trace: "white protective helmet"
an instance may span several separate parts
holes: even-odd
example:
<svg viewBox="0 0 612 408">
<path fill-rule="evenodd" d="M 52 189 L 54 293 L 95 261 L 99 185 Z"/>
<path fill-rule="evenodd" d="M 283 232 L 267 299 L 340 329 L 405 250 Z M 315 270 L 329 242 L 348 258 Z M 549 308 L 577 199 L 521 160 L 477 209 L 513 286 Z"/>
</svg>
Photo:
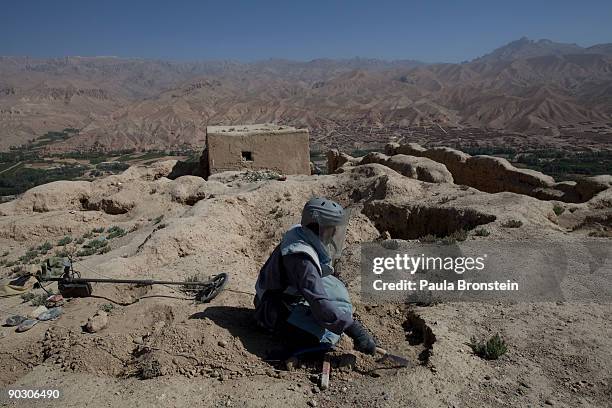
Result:
<svg viewBox="0 0 612 408">
<path fill-rule="evenodd" d="M 301 225 L 306 227 L 313 224 L 317 225 L 319 238 L 327 250 L 332 260 L 340 258 L 346 234 L 349 217 L 349 211 L 345 210 L 341 205 L 331 200 L 325 198 L 317 197 L 309 200 L 305 205 L 302 212 Z"/>
</svg>

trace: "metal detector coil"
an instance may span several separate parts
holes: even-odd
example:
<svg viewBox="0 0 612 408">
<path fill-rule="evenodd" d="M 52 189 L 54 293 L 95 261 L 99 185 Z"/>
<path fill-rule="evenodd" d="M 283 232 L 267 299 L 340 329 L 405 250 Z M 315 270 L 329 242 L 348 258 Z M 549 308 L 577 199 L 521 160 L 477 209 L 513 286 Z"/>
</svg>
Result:
<svg viewBox="0 0 612 408">
<path fill-rule="evenodd" d="M 68 280 L 64 281 L 58 281 L 58 289 L 61 295 L 65 298 L 78 298 L 87 297 L 91 296 L 93 292 L 91 284 L 88 282 L 75 282 Z"/>
</svg>

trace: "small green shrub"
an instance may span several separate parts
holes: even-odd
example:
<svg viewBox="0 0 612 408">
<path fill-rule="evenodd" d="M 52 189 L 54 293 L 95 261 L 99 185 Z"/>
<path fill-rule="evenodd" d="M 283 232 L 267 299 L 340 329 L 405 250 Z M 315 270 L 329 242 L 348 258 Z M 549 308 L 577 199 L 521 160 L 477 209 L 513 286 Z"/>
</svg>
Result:
<svg viewBox="0 0 612 408">
<path fill-rule="evenodd" d="M 63 246 L 67 245 L 71 243 L 73 239 L 69 236 L 66 236 L 64 237 L 58 241 L 58 246 Z"/>
<path fill-rule="evenodd" d="M 199 273 L 195 273 L 195 274 L 189 276 L 184 280 L 187 282 L 204 282 L 208 280 L 208 279 Z M 182 285 L 181 288 L 186 291 L 191 291 L 198 290 L 200 286 L 190 285 Z"/>
<path fill-rule="evenodd" d="M 523 221 L 511 219 L 513 220 L 509 220 L 504 223 L 501 224 L 502 227 L 507 228 L 518 228 L 522 226 L 524 224 L 521 222 Z"/>
<path fill-rule="evenodd" d="M 53 290 L 48 290 L 49 293 L 44 293 L 34 294 L 30 292 L 22 294 L 22 300 L 23 298 L 25 302 L 29 301 L 32 306 L 38 306 L 45 305 L 46 303 L 47 298 L 51 295 L 55 294 Z M 24 295 L 31 295 L 25 297 L 29 300 L 24 299 Z"/>
<path fill-rule="evenodd" d="M 121 237 L 125 235 L 126 235 L 126 233 L 124 229 L 120 227 L 116 226 L 112 226 L 107 230 L 108 236 L 107 234 L 107 239 L 111 239 Z"/>
<path fill-rule="evenodd" d="M 30 304 L 34 306 L 38 306 L 45 305 L 46 303 L 46 299 L 50 296 L 45 293 L 45 294 L 41 294 L 35 295 L 35 296 L 32 300 L 31 298 Z"/>
<path fill-rule="evenodd" d="M 468 234 L 466 230 L 460 229 L 448 235 L 443 237 L 439 237 L 432 234 L 428 234 L 424 236 L 419 238 L 419 241 L 423 243 L 439 243 L 444 245 L 448 245 L 456 243 L 458 241 L 464 241 L 468 238 Z"/>
<path fill-rule="evenodd" d="M 483 228 L 479 228 L 475 230 L 474 233 L 475 236 L 480 236 L 485 237 L 490 235 L 490 233 L 487 229 Z"/>
<path fill-rule="evenodd" d="M 428 234 L 424 236 L 419 238 L 419 241 L 423 243 L 433 243 L 437 242 L 438 238 L 434 235 L 432 234 Z"/>
<path fill-rule="evenodd" d="M 38 251 L 34 249 L 35 250 L 28 250 L 23 256 L 19 257 L 19 261 L 23 263 L 26 263 L 31 261 L 37 257 L 38 255 Z"/>
<path fill-rule="evenodd" d="M 108 244 L 107 240 L 103 239 L 94 239 L 87 242 L 84 246 L 84 248 L 89 248 L 94 250 L 95 251 L 99 249 L 108 245 Z"/>
<path fill-rule="evenodd" d="M 49 250 L 53 248 L 53 246 L 50 242 L 46 241 L 46 242 L 39 246 L 38 249 L 39 250 L 41 254 L 46 254 Z"/>
<path fill-rule="evenodd" d="M 566 209 L 562 206 L 558 204 L 555 204 L 553 208 L 554 213 L 558 216 L 562 214 L 565 210 Z"/>
<path fill-rule="evenodd" d="M 468 235 L 467 231 L 463 229 L 458 229 L 460 230 L 455 231 L 445 238 L 449 238 L 450 240 L 457 241 L 464 241 L 467 239 Z"/>
<path fill-rule="evenodd" d="M 103 227 L 100 227 L 92 229 L 92 232 L 95 233 L 100 233 L 104 232 L 105 228 Z"/>
<path fill-rule="evenodd" d="M 608 238 L 612 237 L 612 231 L 610 230 L 602 229 L 604 230 L 598 230 L 592 231 L 588 233 L 588 236 L 593 237 L 604 238 Z"/>
<path fill-rule="evenodd" d="M 85 238 L 81 237 L 79 238 L 75 241 L 75 242 L 80 245 L 81 244 L 83 244 L 85 240 Z"/>
<path fill-rule="evenodd" d="M 35 298 L 35 294 L 31 292 L 27 292 L 20 295 L 20 296 L 23 301 L 24 302 L 28 302 Z"/>
<path fill-rule="evenodd" d="M 91 231 L 86 233 L 81 237 L 84 239 L 89 239 L 93 237 L 93 233 Z"/>
<path fill-rule="evenodd" d="M 163 213 L 162 215 L 159 216 L 154 219 L 153 220 L 153 224 L 157 224 L 161 222 L 164 217 Z"/>
<path fill-rule="evenodd" d="M 100 254 L 103 254 L 109 252 L 111 250 L 110 246 L 107 245 L 103 247 L 96 253 Z"/>
<path fill-rule="evenodd" d="M 84 248 L 76 253 L 77 256 L 82 257 L 88 256 L 92 255 L 96 253 L 96 250 L 92 248 Z"/>
<path fill-rule="evenodd" d="M 107 303 L 100 306 L 100 310 L 102 310 L 107 313 L 111 313 L 115 306 L 111 303 Z"/>
<path fill-rule="evenodd" d="M 55 252 L 55 256 L 60 257 L 70 257 L 71 253 L 70 251 L 64 248 L 64 249 L 59 250 Z"/>
<path fill-rule="evenodd" d="M 489 360 L 495 360 L 507 352 L 508 348 L 505 342 L 499 335 L 500 334 L 496 334 L 484 343 L 484 341 L 480 341 L 473 337 L 469 345 L 475 354 L 482 358 Z"/>
</svg>

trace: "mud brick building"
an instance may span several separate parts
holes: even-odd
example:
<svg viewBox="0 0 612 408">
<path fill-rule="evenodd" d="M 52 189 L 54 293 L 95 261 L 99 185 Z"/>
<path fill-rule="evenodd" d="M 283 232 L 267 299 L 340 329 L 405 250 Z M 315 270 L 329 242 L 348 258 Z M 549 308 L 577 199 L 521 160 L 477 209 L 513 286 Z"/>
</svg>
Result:
<svg viewBox="0 0 612 408">
<path fill-rule="evenodd" d="M 209 175 L 230 170 L 273 170 L 283 174 L 310 174 L 309 133 L 307 129 L 297 129 L 293 127 L 268 124 L 259 124 L 255 125 L 225 126 L 207 126 L 207 145 L 202 158 L 202 165 L 205 169 L 205 174 Z"/>
</svg>

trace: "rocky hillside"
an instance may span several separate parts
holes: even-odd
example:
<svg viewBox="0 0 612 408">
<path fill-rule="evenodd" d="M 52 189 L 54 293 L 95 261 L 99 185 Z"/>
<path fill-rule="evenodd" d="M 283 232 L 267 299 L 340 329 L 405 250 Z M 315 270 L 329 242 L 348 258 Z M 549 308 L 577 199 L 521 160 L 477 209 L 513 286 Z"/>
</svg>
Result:
<svg viewBox="0 0 612 408">
<path fill-rule="evenodd" d="M 245 64 L 233 62 L 182 63 L 111 58 L 71 58 L 50 60 L 4 57 L 0 59 L 0 142 L 4 148 L 41 135 L 48 130 L 61 130 L 68 127 L 82 129 L 79 137 L 56 147 L 60 149 L 86 148 L 98 144 L 107 149 L 169 147 L 183 144 L 200 145 L 204 126 L 211 124 L 278 122 L 308 127 L 323 135 L 348 123 L 365 127 L 393 125 L 413 126 L 438 124 L 442 126 L 491 128 L 538 134 L 543 128 L 556 130 L 586 122 L 612 130 L 612 58 L 609 43 L 583 48 L 576 45 L 520 39 L 471 62 L 459 64 L 424 64 L 412 61 L 389 62 L 363 59 L 298 62 L 274 60 Z"/>
<path fill-rule="evenodd" d="M 42 252 L 69 251 L 77 254 L 75 268 L 88 277 L 184 279 L 227 272 L 231 280 L 226 290 L 210 304 L 196 304 L 179 291 L 165 286 L 94 285 L 95 297 L 70 300 L 58 321 L 41 322 L 23 334 L 1 327 L 0 384 L 9 388 L 60 387 L 64 407 L 81 406 L 83 392 L 93 396 L 91 406 L 169 402 L 176 405 L 318 406 L 513 406 L 576 405 L 604 406 L 610 398 L 610 337 L 601 335 L 611 330 L 609 239 L 611 231 L 612 188 L 608 177 L 587 195 L 576 197 L 577 185 L 559 185 L 545 176 L 518 170 L 494 158 L 484 159 L 448 149 L 426 149 L 413 145 L 389 145 L 386 155 L 369 155 L 359 161 L 338 153 L 330 155 L 330 167 L 338 173 L 322 176 L 288 176 L 285 181 L 269 180 L 261 174 L 231 172 L 216 174 L 208 180 L 187 175 L 170 180 L 175 160 L 128 168 L 124 173 L 89 182 L 57 182 L 35 187 L 16 200 L 0 205 L 0 243 L 3 278 L 18 270 L 34 270 Z M 298 221 L 303 203 L 314 194 L 332 197 L 351 209 L 345 254 L 337 270 L 349 289 L 359 316 L 384 346 L 411 359 L 411 367 L 400 369 L 352 351 L 350 341 L 343 341 L 334 357 L 351 363 L 332 369 L 331 387 L 323 392 L 316 386 L 319 363 L 309 361 L 289 372 L 273 354 L 281 345 L 276 338 L 258 330 L 251 321 L 253 288 L 258 270 L 288 227 Z M 393 248 L 433 238 L 456 244 L 478 244 L 509 249 L 520 244 L 562 249 L 569 269 L 558 271 L 557 301 L 439 302 L 422 305 L 367 301 L 361 295 L 361 244 L 374 240 Z M 472 336 L 482 338 L 499 332 L 509 345 L 507 355 L 492 361 L 479 358 L 468 345 Z M 18 297 L 0 299 L 1 318 L 17 313 L 30 314 L 35 308 Z M 102 308 L 106 317 L 93 335 L 81 327 Z M 537 263 L 521 269 L 526 280 L 540 279 Z M 83 245 L 104 236 L 105 247 L 84 252 Z M 526 187 L 543 188 L 551 195 L 541 201 Z M 552 193 L 566 190 L 566 201 Z M 109 228 L 122 234 L 106 234 Z"/>
</svg>

